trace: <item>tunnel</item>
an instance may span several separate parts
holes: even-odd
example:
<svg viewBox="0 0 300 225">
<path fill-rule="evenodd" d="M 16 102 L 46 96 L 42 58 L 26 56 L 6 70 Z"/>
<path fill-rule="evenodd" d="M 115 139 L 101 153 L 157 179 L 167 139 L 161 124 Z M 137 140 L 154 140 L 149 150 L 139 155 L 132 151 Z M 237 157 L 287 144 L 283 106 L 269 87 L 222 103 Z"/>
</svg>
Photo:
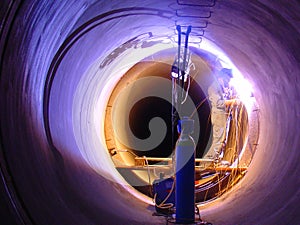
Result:
<svg viewBox="0 0 300 225">
<path fill-rule="evenodd" d="M 300 108 L 299 104 L 300 90 L 299 74 L 300 68 L 300 33 L 299 19 L 300 4 L 298 0 L 282 1 L 256 0 L 213 0 L 193 1 L 169 0 L 121 1 L 69 0 L 61 1 L 3 0 L 1 4 L 0 51 L 1 55 L 0 92 L 1 116 L 0 133 L 1 149 L 0 153 L 1 195 L 0 214 L 1 224 L 114 224 L 167 224 L 164 218 L 153 216 L 154 206 L 152 201 L 139 193 L 120 176 L 111 159 L 108 140 L 104 131 L 105 116 L 110 106 L 106 105 L 113 89 L 124 74 L 146 58 L 150 64 L 168 61 L 171 54 L 164 54 L 175 34 L 174 30 L 177 23 L 183 23 L 201 28 L 191 41 L 197 43 L 199 49 L 210 43 L 222 51 L 253 86 L 255 98 L 259 106 L 259 136 L 255 153 L 244 178 L 228 192 L 217 199 L 199 206 L 202 219 L 216 225 L 277 225 L 286 224 L 295 225 L 300 223 L 299 209 L 300 193 L 299 154 Z M 149 122 L 149 130 L 152 124 L 165 124 L 158 118 Z M 140 68 L 135 75 L 146 69 Z M 161 133 L 167 127 L 162 125 Z"/>
</svg>

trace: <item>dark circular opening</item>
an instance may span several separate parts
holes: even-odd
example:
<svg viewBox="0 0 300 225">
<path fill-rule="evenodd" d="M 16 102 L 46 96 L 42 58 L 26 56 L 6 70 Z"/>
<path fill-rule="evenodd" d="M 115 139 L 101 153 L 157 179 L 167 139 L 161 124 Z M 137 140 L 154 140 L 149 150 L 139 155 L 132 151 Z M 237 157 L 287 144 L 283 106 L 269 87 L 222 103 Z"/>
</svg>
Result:
<svg viewBox="0 0 300 225">
<path fill-rule="evenodd" d="M 148 126 L 151 119 L 155 117 L 159 117 L 164 120 L 167 126 L 167 133 L 163 141 L 156 147 L 148 151 L 138 151 L 132 150 L 132 152 L 138 156 L 157 157 L 166 157 L 170 156 L 172 152 L 175 147 L 175 143 L 176 142 L 172 143 L 172 135 L 175 141 L 177 140 L 178 136 L 176 127 L 172 128 L 171 114 L 172 110 L 172 105 L 167 101 L 163 99 L 156 97 L 148 97 L 138 101 L 133 107 L 130 111 L 129 122 L 130 127 L 133 133 L 137 138 L 144 139 L 148 138 L 151 135 Z M 189 112 L 189 116 L 195 117 L 196 113 L 198 114 L 200 129 L 199 136 L 193 138 L 198 141 L 196 147 L 196 157 L 202 157 L 209 140 L 211 128 L 210 116 L 210 107 L 208 101 L 205 101 L 206 97 L 200 87 L 197 83 L 192 81 L 190 86 L 189 95 L 197 108 L 197 112 L 193 112 Z M 166 74 L 162 74 L 161 76 L 166 77 Z M 175 132 L 171 133 L 173 129 Z"/>
</svg>

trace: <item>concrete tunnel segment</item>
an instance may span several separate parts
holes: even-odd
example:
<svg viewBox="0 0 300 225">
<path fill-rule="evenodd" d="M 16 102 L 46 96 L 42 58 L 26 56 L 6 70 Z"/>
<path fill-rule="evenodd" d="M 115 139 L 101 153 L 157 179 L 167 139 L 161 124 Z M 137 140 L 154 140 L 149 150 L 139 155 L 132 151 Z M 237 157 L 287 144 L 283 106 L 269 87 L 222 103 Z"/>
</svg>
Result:
<svg viewBox="0 0 300 225">
<path fill-rule="evenodd" d="M 54 2 L 40 1 L 4 1 L 1 7 L 1 75 L 0 79 L 1 125 L 1 193 L 3 197 L 2 212 L 7 212 L 5 218 L 12 223 L 23 224 L 164 224 L 164 220 L 152 216 L 153 207 L 128 191 L 130 188 L 113 181 L 116 175 L 113 166 L 107 162 L 107 156 L 104 152 L 97 156 L 96 165 L 83 158 L 73 134 L 73 129 L 88 129 L 88 117 L 85 123 L 74 125 L 72 118 L 72 107 L 76 84 L 82 77 L 84 73 L 96 59 L 107 56 L 111 51 L 137 34 L 157 31 L 157 23 L 164 27 L 172 22 L 168 17 L 170 9 L 168 5 L 174 1 L 149 1 L 143 1 L 143 9 L 137 1 L 75 1 Z M 233 190 L 213 202 L 201 206 L 201 214 L 204 220 L 217 224 L 296 224 L 300 222 L 298 205 L 299 199 L 299 115 L 299 75 L 300 67 L 299 16 L 300 6 L 297 1 L 233 1 L 217 1 L 205 35 L 222 49 L 245 76 L 249 80 L 254 84 L 256 98 L 260 107 L 260 136 L 256 153 L 245 177 Z M 60 133 L 51 134 L 53 143 L 49 142 L 49 131 L 44 119 L 45 89 L 49 80 L 49 71 L 57 58 L 65 60 L 59 70 L 74 73 L 68 83 L 54 82 L 54 88 L 63 88 L 61 94 L 53 97 L 67 104 L 59 103 L 56 109 L 58 116 L 52 118 L 48 128 L 55 127 Z M 94 17 L 100 21 L 99 14 L 108 20 L 86 30 L 82 29 L 94 24 Z M 80 45 L 72 37 L 75 31 L 84 31 Z M 93 106 L 96 101 L 92 93 L 86 102 L 86 107 Z M 169 30 L 161 28 L 160 32 L 168 34 Z M 83 139 L 88 137 L 82 132 Z M 69 49 L 61 53 L 60 49 Z"/>
</svg>

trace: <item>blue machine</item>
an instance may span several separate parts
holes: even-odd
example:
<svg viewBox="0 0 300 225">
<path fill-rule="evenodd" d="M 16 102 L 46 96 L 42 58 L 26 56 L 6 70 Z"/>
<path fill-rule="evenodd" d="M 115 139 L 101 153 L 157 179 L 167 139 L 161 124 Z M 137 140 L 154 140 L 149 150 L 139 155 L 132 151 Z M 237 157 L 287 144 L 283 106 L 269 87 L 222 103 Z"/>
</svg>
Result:
<svg viewBox="0 0 300 225">
<path fill-rule="evenodd" d="M 157 212 L 159 213 L 168 215 L 172 213 L 171 209 L 174 207 L 175 203 L 175 190 L 174 185 L 175 187 L 174 179 L 170 177 L 169 178 L 165 178 L 163 173 L 161 173 L 159 179 L 153 181 L 153 192 L 155 203 L 155 207 Z"/>
</svg>

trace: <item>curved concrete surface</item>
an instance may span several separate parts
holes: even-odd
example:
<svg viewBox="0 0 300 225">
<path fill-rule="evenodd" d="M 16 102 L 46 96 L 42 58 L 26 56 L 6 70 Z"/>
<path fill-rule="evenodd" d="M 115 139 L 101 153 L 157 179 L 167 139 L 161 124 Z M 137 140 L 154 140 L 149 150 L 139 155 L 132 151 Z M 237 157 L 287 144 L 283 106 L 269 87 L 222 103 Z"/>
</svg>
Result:
<svg viewBox="0 0 300 225">
<path fill-rule="evenodd" d="M 116 172 L 101 139 L 101 128 L 102 116 L 94 116 L 95 110 L 103 108 L 98 98 L 107 98 L 106 94 L 110 87 L 101 85 L 113 80 L 111 74 L 119 59 L 111 54 L 116 48 L 120 52 L 134 48 L 134 39 L 139 45 L 150 32 L 154 35 L 169 35 L 174 24 L 176 1 L 143 1 L 142 9 L 138 1 L 30 1 L 6 1 L 1 1 L 1 40 L 0 44 L 1 58 L 0 96 L 1 110 L 1 224 L 41 224 L 166 224 L 163 218 L 152 217 L 153 207 L 124 184 Z M 204 36 L 219 46 L 254 87 L 256 99 L 260 108 L 260 135 L 257 151 L 245 177 L 234 189 L 215 201 L 201 206 L 202 219 L 209 221 L 216 225 L 242 225 L 299 224 L 300 220 L 298 204 L 300 200 L 299 148 L 300 114 L 299 94 L 300 46 L 299 2 L 295 0 L 283 1 L 253 0 L 249 1 L 219 0 L 212 9 L 213 13 Z M 127 60 L 129 65 L 138 59 Z M 191 22 L 196 23 L 194 18 L 190 18 Z"/>
</svg>

